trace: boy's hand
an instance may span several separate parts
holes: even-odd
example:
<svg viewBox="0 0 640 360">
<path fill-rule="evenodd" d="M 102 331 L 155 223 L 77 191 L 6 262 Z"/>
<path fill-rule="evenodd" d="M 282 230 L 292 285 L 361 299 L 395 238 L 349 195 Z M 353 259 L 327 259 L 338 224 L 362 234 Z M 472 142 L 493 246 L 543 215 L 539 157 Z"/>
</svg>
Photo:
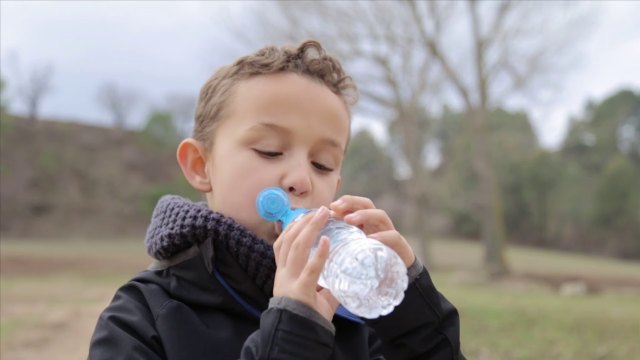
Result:
<svg viewBox="0 0 640 360">
<path fill-rule="evenodd" d="M 273 294 L 275 296 L 287 297 L 301 302 L 313 308 L 330 322 L 339 304 L 328 289 L 317 287 L 318 280 L 329 254 L 329 241 L 327 237 L 322 238 L 313 257 L 309 259 L 310 248 L 327 220 L 330 211 L 325 207 L 321 207 L 316 213 L 305 216 L 289 225 L 273 244 L 277 269 L 275 275 Z"/>
<path fill-rule="evenodd" d="M 359 227 L 371 238 L 380 241 L 395 251 L 401 258 L 408 268 L 415 262 L 415 254 L 407 241 L 395 228 L 391 220 L 385 211 L 380 209 L 376 209 L 372 201 L 368 198 L 348 195 L 344 195 L 330 205 L 335 217 L 342 218 L 347 223 Z"/>
</svg>

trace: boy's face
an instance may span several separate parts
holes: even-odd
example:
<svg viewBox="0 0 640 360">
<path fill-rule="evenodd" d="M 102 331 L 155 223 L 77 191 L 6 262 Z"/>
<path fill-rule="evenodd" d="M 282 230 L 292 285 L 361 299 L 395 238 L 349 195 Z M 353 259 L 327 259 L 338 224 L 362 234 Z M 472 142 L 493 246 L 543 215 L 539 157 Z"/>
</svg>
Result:
<svg viewBox="0 0 640 360">
<path fill-rule="evenodd" d="M 321 83 L 293 73 L 261 75 L 238 83 L 225 108 L 227 116 L 217 125 L 212 147 L 207 159 L 206 168 L 212 190 L 207 196 L 208 205 L 211 209 L 233 218 L 270 243 L 274 242 L 278 235 L 273 223 L 268 223 L 258 215 L 255 205 L 256 196 L 264 187 L 278 186 L 288 192 L 293 207 L 314 208 L 328 204 L 333 200 L 340 183 L 340 171 L 348 139 L 350 122 L 346 107 L 340 98 Z"/>
</svg>

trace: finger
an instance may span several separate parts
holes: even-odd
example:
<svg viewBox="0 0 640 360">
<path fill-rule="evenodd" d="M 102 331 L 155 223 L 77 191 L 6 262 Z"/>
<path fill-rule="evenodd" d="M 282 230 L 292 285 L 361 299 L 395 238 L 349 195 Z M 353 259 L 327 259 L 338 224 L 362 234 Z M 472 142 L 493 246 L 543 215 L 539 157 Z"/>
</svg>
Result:
<svg viewBox="0 0 640 360">
<path fill-rule="evenodd" d="M 394 230 L 395 228 L 389 216 L 384 210 L 378 209 L 365 209 L 363 210 L 359 210 L 353 213 L 347 215 L 342 219 L 347 223 L 359 227 L 367 234 L 375 233 L 390 230 Z"/>
<path fill-rule="evenodd" d="M 358 210 L 367 209 L 371 209 L 375 208 L 374 203 L 369 199 L 365 197 L 356 196 L 350 195 L 344 195 L 337 200 L 330 204 L 330 208 L 340 217 Z"/>
<path fill-rule="evenodd" d="M 310 249 L 317 238 L 320 231 L 328 219 L 328 209 L 323 206 L 316 211 L 316 212 L 293 243 L 291 244 L 291 248 L 288 255 L 287 266 L 291 265 L 295 269 L 301 271 L 307 262 L 308 262 Z"/>
<path fill-rule="evenodd" d="M 331 308 L 334 314 L 340 304 L 339 302 L 331 292 L 329 289 L 324 288 L 318 292 L 320 296 L 322 296 L 327 302 Z"/>
<path fill-rule="evenodd" d="M 313 216 L 305 216 L 300 219 L 295 221 L 288 226 L 287 227 L 280 236 L 277 241 L 282 240 L 279 253 L 279 263 L 276 264 L 281 267 L 286 266 L 292 244 L 299 236 L 301 232 L 305 229 L 308 224 L 313 218 Z"/>
<path fill-rule="evenodd" d="M 405 264 L 407 268 L 413 264 L 415 260 L 415 255 L 411 247 L 404 237 L 396 230 L 389 230 L 368 235 L 372 239 L 379 241 L 389 247 L 397 253 Z"/>
<path fill-rule="evenodd" d="M 280 261 L 279 262 L 280 257 L 281 256 L 279 256 L 282 244 L 282 238 L 283 238 L 282 234 L 281 234 L 274 243 L 273 246 L 273 250 L 275 258 L 276 266 L 279 267 Z"/>
<path fill-rule="evenodd" d="M 300 278 L 302 282 L 310 285 L 311 286 L 315 286 L 318 282 L 321 273 L 324 267 L 325 263 L 328 258 L 329 254 L 330 246 L 329 238 L 326 236 L 322 236 L 319 242 L 318 246 L 314 255 L 308 262 L 301 274 Z"/>
<path fill-rule="evenodd" d="M 317 296 L 324 300 L 322 306 L 322 311 L 327 319 L 332 319 L 337 309 L 340 304 L 339 302 L 331 292 L 329 289 L 323 289 L 319 291 Z"/>
</svg>

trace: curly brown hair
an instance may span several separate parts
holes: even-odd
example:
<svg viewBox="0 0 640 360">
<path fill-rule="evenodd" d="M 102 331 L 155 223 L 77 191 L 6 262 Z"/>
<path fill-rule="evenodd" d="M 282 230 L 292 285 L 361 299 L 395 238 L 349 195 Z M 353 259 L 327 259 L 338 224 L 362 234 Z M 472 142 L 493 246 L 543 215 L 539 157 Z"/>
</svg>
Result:
<svg viewBox="0 0 640 360">
<path fill-rule="evenodd" d="M 275 46 L 267 46 L 250 55 L 241 58 L 231 65 L 221 67 L 206 82 L 201 89 L 195 116 L 195 123 L 193 138 L 201 142 L 206 148 L 210 147 L 216 124 L 224 117 L 224 110 L 235 86 L 241 81 L 255 76 L 289 72 L 299 74 L 322 83 L 342 99 L 350 114 L 350 109 L 358 99 L 357 88 L 351 77 L 346 74 L 340 63 L 335 57 L 328 55 L 320 43 L 314 40 L 307 40 L 296 47 L 288 46 L 279 47 Z"/>
</svg>

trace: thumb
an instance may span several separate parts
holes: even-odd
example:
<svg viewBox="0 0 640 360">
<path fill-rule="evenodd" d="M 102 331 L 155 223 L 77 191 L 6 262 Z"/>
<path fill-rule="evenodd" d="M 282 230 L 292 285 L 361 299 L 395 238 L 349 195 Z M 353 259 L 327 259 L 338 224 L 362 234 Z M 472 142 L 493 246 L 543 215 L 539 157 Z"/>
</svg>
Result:
<svg viewBox="0 0 640 360">
<path fill-rule="evenodd" d="M 318 292 L 319 296 L 321 296 L 326 301 L 330 308 L 333 314 L 334 313 L 335 313 L 337 309 L 340 304 L 339 302 L 334 296 L 329 289 L 325 288 L 324 288 Z"/>
</svg>

